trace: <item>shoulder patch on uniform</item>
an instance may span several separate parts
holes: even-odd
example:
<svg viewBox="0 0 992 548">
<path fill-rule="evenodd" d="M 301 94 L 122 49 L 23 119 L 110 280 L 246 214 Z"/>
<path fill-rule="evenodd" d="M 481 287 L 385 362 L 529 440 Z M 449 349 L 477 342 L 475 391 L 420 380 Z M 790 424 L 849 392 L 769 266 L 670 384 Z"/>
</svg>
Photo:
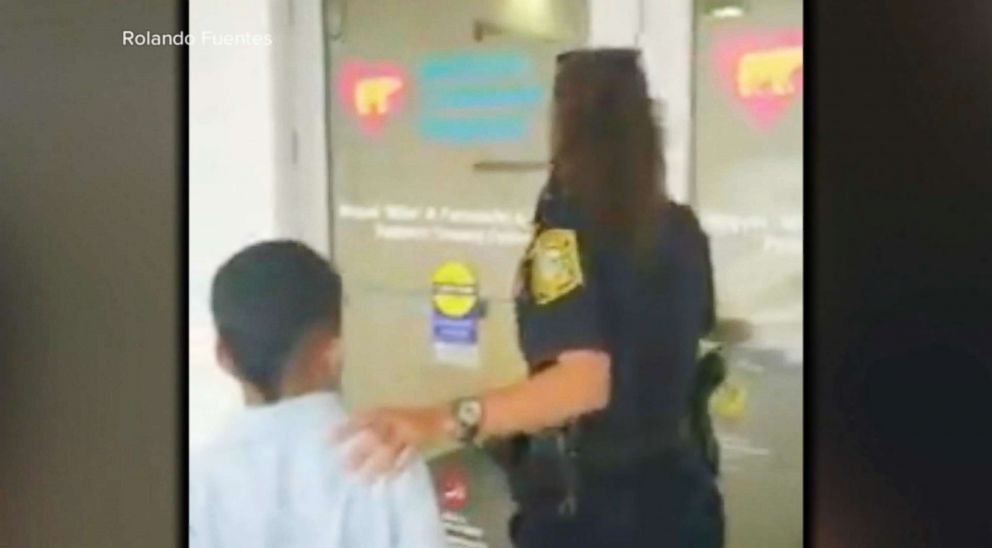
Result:
<svg viewBox="0 0 992 548">
<path fill-rule="evenodd" d="M 539 233 L 534 241 L 531 253 L 530 289 L 536 303 L 540 305 L 550 303 L 571 292 L 583 284 L 583 276 L 580 261 L 577 237 L 575 230 L 554 228 L 545 230 Z"/>
</svg>

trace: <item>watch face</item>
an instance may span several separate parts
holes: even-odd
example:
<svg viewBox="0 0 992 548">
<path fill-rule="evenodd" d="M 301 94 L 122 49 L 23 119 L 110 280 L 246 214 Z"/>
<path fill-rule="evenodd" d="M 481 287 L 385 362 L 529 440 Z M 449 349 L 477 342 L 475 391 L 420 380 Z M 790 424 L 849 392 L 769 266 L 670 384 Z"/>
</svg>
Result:
<svg viewBox="0 0 992 548">
<path fill-rule="evenodd" d="M 464 424 L 475 425 L 481 420 L 482 409 L 481 402 L 474 400 L 467 400 L 460 403 L 457 413 L 459 421 Z"/>
</svg>

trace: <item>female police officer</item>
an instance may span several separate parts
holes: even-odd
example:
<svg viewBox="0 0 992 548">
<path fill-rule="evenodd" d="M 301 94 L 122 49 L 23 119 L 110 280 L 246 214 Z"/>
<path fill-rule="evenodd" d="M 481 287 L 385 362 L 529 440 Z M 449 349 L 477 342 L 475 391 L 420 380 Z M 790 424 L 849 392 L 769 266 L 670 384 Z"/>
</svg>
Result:
<svg viewBox="0 0 992 548">
<path fill-rule="evenodd" d="M 684 425 L 698 342 L 713 318 L 707 241 L 691 211 L 666 199 L 660 137 L 636 50 L 579 50 L 561 55 L 555 83 L 551 180 L 540 196 L 535 215 L 535 235 L 521 264 L 516 298 L 519 342 L 532 373 L 525 381 L 434 408 L 380 409 L 356 417 L 340 436 L 364 430 L 374 433 L 352 453 L 355 465 L 383 473 L 396 466 L 404 449 L 450 435 L 466 443 L 485 438 L 516 439 L 508 466 L 511 487 L 520 510 L 511 526 L 513 540 L 519 547 L 671 547 L 722 546 L 722 510 L 713 475 L 685 438 Z"/>
</svg>

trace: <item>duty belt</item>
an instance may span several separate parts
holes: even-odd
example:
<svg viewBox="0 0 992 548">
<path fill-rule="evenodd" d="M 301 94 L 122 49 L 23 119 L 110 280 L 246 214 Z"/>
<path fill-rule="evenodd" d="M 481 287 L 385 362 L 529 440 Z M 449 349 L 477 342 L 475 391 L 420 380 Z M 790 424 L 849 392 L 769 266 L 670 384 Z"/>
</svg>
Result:
<svg viewBox="0 0 992 548">
<path fill-rule="evenodd" d="M 556 504 L 560 515 L 570 517 L 576 514 L 581 498 L 581 478 L 587 474 L 600 475 L 628 471 L 639 465 L 673 456 L 689 448 L 688 437 L 671 438 L 626 432 L 622 435 L 603 435 L 598 432 L 592 437 L 575 424 L 566 427 L 543 430 L 530 436 L 527 450 L 529 457 L 553 463 L 560 480 L 560 501 Z"/>
<path fill-rule="evenodd" d="M 577 448 L 577 461 L 582 470 L 605 473 L 627 470 L 638 465 L 653 461 L 667 456 L 685 452 L 692 449 L 691 439 L 684 433 L 672 436 L 659 436 L 649 433 L 631 433 L 625 436 L 611 435 L 599 435 L 585 436 Z"/>
</svg>

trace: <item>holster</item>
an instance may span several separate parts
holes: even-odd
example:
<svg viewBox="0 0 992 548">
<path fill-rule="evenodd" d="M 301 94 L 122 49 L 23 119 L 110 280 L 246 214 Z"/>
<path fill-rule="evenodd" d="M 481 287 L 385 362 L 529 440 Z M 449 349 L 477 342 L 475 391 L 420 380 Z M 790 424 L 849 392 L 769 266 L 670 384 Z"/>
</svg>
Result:
<svg viewBox="0 0 992 548">
<path fill-rule="evenodd" d="M 577 508 L 579 489 L 579 476 L 577 463 L 576 432 L 573 426 L 549 429 L 531 435 L 520 435 L 500 440 L 494 440 L 483 444 L 483 448 L 505 471 L 513 498 L 521 505 L 555 506 L 563 515 L 574 515 Z"/>
<path fill-rule="evenodd" d="M 709 408 L 709 401 L 716 388 L 723 382 L 726 376 L 726 365 L 722 352 L 717 348 L 706 353 L 698 360 L 689 401 L 686 429 L 693 444 L 706 461 L 714 475 L 719 475 L 720 461 L 719 444 L 715 434 Z"/>
</svg>

